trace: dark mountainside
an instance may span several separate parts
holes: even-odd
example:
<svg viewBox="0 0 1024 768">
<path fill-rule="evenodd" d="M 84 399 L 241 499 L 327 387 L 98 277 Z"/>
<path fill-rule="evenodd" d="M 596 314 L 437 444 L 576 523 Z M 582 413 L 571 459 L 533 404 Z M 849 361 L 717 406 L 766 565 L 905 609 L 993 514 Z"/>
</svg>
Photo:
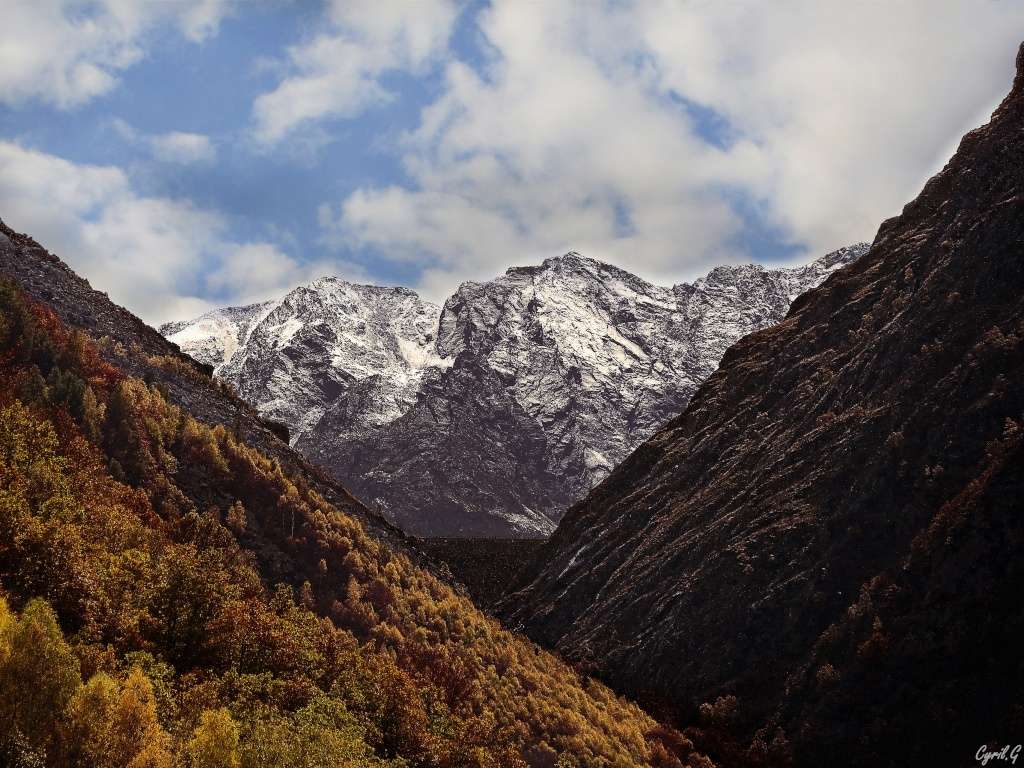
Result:
<svg viewBox="0 0 1024 768">
<path fill-rule="evenodd" d="M 500 599 L 519 571 L 527 565 L 543 544 L 543 539 L 488 539 L 432 538 L 416 540 L 417 545 L 437 563 L 446 565 L 456 581 L 465 586 L 476 605 L 487 608 Z"/>
<path fill-rule="evenodd" d="M 1024 45 L 1012 90 L 987 125 L 966 135 L 952 160 L 897 217 L 882 223 L 869 253 L 796 301 L 781 325 L 746 337 L 727 352 L 718 371 L 698 391 L 685 412 L 640 448 L 568 514 L 500 610 L 511 624 L 592 668 L 621 689 L 670 704 L 683 714 L 727 694 L 738 697 L 735 731 L 745 738 L 767 723 L 755 751 L 781 726 L 799 764 L 887 765 L 972 764 L 979 745 L 1019 740 L 1024 717 L 1019 698 L 1024 679 L 1019 642 L 1024 625 L 1020 597 L 1024 582 L 1018 549 L 1024 534 L 1021 515 L 1024 352 Z"/>
<path fill-rule="evenodd" d="M 395 486 L 402 488 L 402 514 L 395 515 L 397 524 L 418 535 L 506 538 L 520 531 L 510 527 L 508 518 L 512 510 L 565 508 L 572 500 L 568 495 L 553 491 L 562 485 L 546 463 L 547 440 L 539 425 L 520 407 L 496 372 L 466 357 L 458 357 L 450 370 L 425 382 L 418 403 L 385 430 L 365 438 L 355 438 L 342 449 L 327 438 L 305 437 L 298 446 L 316 463 L 329 468 L 335 476 L 347 478 L 367 500 L 391 498 Z M 535 520 L 539 512 L 532 517 L 521 515 L 527 532 L 536 538 L 545 532 Z M 554 525 L 540 516 L 545 525 Z"/>
</svg>

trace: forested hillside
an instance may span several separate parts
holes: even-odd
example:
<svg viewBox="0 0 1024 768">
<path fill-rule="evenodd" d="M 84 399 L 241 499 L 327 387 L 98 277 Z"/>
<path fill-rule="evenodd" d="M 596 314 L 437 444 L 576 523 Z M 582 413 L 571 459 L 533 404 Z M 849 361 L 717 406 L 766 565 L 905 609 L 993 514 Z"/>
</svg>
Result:
<svg viewBox="0 0 1024 768">
<path fill-rule="evenodd" d="M 0 286 L 0 633 L 0 763 L 24 766 L 562 766 L 707 765 L 687 739 L 660 726 L 638 709 L 485 616 L 464 597 L 366 531 L 361 523 L 331 504 L 306 477 L 239 440 L 233 424 L 208 426 L 167 400 L 166 387 L 126 375 L 129 352 L 109 337 L 97 343 L 7 281 Z M 187 365 L 182 376 L 203 375 Z"/>
</svg>

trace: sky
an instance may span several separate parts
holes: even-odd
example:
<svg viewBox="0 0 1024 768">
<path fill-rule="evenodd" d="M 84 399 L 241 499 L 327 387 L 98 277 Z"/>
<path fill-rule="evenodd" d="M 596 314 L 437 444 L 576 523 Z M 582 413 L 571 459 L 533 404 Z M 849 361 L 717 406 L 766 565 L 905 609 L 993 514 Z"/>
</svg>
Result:
<svg viewBox="0 0 1024 768">
<path fill-rule="evenodd" d="M 951 155 L 963 133 L 985 122 L 1011 84 L 1015 51 L 1024 37 L 1024 2 L 705 2 L 674 0 L 505 1 L 398 0 L 5 0 L 0 35 L 0 220 L 30 234 L 113 298 L 153 324 L 192 317 L 212 307 L 264 300 L 322 275 L 413 288 L 441 302 L 459 285 L 575 249 L 665 285 L 694 278 L 723 263 L 795 264 L 874 235 L 881 220 L 897 214 Z"/>
</svg>

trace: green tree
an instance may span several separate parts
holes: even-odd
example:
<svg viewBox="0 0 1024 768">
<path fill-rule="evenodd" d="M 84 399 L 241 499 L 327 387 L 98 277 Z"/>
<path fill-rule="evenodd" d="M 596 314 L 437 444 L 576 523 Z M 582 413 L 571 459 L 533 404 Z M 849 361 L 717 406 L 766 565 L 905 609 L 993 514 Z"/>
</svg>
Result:
<svg viewBox="0 0 1024 768">
<path fill-rule="evenodd" d="M 364 739 L 364 731 L 356 719 L 341 702 L 320 695 L 294 715 L 301 761 L 297 763 L 305 768 L 329 768 L 333 766 L 357 767 L 361 768 L 380 764 Z"/>
</svg>

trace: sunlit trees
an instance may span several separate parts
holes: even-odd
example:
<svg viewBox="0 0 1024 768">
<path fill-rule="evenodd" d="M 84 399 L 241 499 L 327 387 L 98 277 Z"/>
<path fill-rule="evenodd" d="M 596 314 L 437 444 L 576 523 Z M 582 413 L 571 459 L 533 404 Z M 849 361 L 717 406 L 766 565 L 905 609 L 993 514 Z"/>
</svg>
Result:
<svg viewBox="0 0 1024 768">
<path fill-rule="evenodd" d="M 9 650 L 0 671 L 0 732 L 11 738 L 19 733 L 30 746 L 44 752 L 54 748 L 56 735 L 66 707 L 81 684 L 78 663 L 66 642 L 52 610 L 44 600 L 34 599 L 28 603 L 17 621 L 8 620 Z"/>
<path fill-rule="evenodd" d="M 140 669 L 134 667 L 122 683 L 102 672 L 95 674 L 74 696 L 68 709 L 66 732 L 69 738 L 66 749 L 78 764 L 92 768 L 170 768 L 173 762 L 170 750 L 170 738 L 159 724 L 151 682 Z"/>
<path fill-rule="evenodd" d="M 191 768 L 240 768 L 239 750 L 239 736 L 237 726 L 226 708 L 219 708 L 214 710 L 207 710 L 202 713 L 200 722 L 185 749 Z"/>
</svg>

